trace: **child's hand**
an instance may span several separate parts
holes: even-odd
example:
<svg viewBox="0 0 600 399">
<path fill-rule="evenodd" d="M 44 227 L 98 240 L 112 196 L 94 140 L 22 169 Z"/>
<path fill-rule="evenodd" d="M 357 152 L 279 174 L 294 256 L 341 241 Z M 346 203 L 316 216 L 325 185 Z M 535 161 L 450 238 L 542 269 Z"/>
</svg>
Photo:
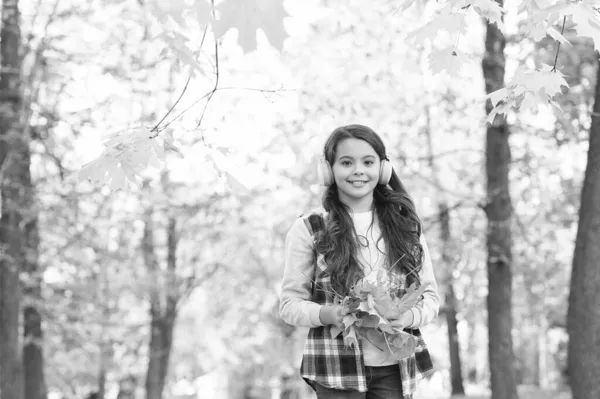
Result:
<svg viewBox="0 0 600 399">
<path fill-rule="evenodd" d="M 392 302 L 388 300 L 389 301 L 376 301 L 374 307 L 377 312 L 388 321 L 399 319 L 402 316 L 398 308 Z"/>
<path fill-rule="evenodd" d="M 345 315 L 349 313 L 349 308 L 345 306 L 339 305 L 326 305 L 321 308 L 320 312 L 319 317 L 321 321 L 324 325 L 335 325 L 343 329 L 343 319 Z"/>
<path fill-rule="evenodd" d="M 414 317 L 411 311 L 409 310 L 398 317 L 392 320 L 391 319 L 391 324 L 394 328 L 399 329 L 403 329 L 413 324 L 414 320 Z"/>
</svg>

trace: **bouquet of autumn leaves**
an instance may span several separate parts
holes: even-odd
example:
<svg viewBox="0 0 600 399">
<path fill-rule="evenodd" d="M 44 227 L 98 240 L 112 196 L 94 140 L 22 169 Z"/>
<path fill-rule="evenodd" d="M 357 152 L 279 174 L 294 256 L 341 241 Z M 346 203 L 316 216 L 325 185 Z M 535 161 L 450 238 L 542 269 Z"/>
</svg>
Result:
<svg viewBox="0 0 600 399">
<path fill-rule="evenodd" d="M 421 285 L 418 289 L 414 283 L 407 288 L 401 297 L 397 296 L 398 289 L 384 279 L 380 272 L 375 282 L 362 279 L 351 288 L 350 293 L 341 300 L 341 305 L 349 308 L 349 313 L 343 317 L 343 328 L 336 326 L 331 327 L 331 337 L 335 338 L 342 332 L 344 343 L 348 348 L 358 345 L 358 339 L 365 339 L 373 345 L 383 351 L 387 348 L 394 358 L 398 360 L 411 356 L 415 352 L 417 341 L 413 335 L 403 331 L 402 327 L 396 327 L 383 315 L 393 315 L 397 317 L 408 311 L 420 301 L 427 285 Z"/>
</svg>

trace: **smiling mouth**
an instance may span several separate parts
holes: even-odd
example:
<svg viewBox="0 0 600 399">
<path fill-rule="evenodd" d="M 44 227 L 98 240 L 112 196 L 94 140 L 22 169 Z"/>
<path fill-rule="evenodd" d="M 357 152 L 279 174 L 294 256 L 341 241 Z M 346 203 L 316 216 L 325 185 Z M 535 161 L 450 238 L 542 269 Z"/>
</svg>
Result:
<svg viewBox="0 0 600 399">
<path fill-rule="evenodd" d="M 352 185 L 358 187 L 365 185 L 368 182 L 366 181 L 347 181 Z"/>
</svg>

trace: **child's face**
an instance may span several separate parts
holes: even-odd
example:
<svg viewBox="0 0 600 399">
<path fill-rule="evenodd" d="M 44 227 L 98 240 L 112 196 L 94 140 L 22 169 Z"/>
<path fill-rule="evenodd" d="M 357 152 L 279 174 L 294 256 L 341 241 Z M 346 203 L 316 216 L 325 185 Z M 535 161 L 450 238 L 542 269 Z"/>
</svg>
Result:
<svg viewBox="0 0 600 399">
<path fill-rule="evenodd" d="M 380 161 L 379 157 L 373 148 L 366 141 L 352 138 L 342 140 L 337 144 L 336 153 L 336 158 L 332 166 L 335 182 L 337 186 L 340 200 L 345 204 L 349 206 L 356 212 L 366 211 L 370 209 L 372 204 L 373 192 L 378 183 L 380 168 Z"/>
</svg>

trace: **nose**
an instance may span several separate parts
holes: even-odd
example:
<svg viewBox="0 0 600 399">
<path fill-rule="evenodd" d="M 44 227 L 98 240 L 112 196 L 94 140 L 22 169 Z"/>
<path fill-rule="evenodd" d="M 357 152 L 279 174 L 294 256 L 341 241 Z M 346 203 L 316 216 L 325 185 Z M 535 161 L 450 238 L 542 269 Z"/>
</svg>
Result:
<svg viewBox="0 0 600 399">
<path fill-rule="evenodd" d="M 353 174 L 356 175 L 362 175 L 364 173 L 363 170 L 363 166 L 358 163 L 356 163 L 354 169 Z"/>
</svg>

